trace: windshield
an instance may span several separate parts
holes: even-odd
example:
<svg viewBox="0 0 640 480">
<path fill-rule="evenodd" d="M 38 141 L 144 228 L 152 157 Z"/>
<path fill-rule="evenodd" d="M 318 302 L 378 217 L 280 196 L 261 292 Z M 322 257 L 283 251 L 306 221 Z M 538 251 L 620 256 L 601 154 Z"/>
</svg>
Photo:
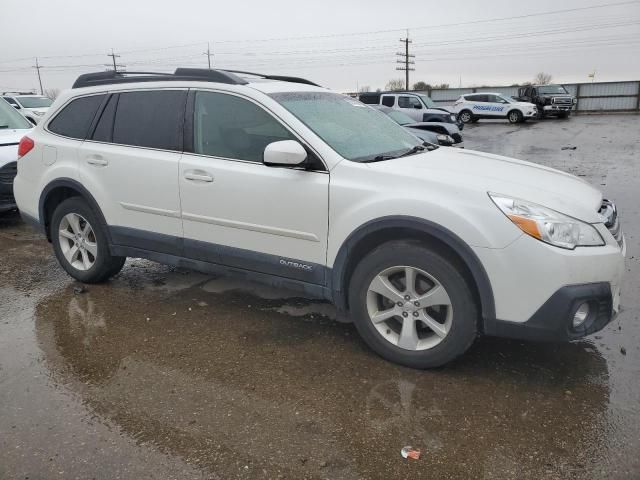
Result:
<svg viewBox="0 0 640 480">
<path fill-rule="evenodd" d="M 401 155 L 417 146 L 423 145 L 421 141 L 382 113 L 358 101 L 339 94 L 327 92 L 288 92 L 269 95 L 301 121 L 344 158 L 354 161 L 370 161 L 382 156 L 396 156 Z"/>
<path fill-rule="evenodd" d="M 33 127 L 17 110 L 4 100 L 0 99 L 0 129 L 29 129 Z"/>
<path fill-rule="evenodd" d="M 547 86 L 542 86 L 538 87 L 539 93 L 540 94 L 568 94 L 567 90 L 561 85 L 545 85 Z"/>
<path fill-rule="evenodd" d="M 25 108 L 45 108 L 51 106 L 52 100 L 46 97 L 30 96 L 25 96 L 23 97 L 16 97 L 16 100 Z"/>
<path fill-rule="evenodd" d="M 416 123 L 415 120 L 404 113 L 396 110 L 392 110 L 390 111 L 382 111 L 386 114 L 397 123 L 400 125 L 405 125 L 409 124 Z"/>
<path fill-rule="evenodd" d="M 429 96 L 423 94 L 419 94 L 419 95 L 426 106 L 428 108 L 437 108 L 437 106 Z"/>
</svg>

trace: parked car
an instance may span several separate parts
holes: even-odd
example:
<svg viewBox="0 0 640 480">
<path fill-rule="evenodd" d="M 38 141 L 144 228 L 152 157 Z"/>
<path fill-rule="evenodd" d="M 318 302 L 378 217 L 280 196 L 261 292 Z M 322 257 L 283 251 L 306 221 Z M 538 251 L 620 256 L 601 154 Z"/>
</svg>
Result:
<svg viewBox="0 0 640 480">
<path fill-rule="evenodd" d="M 415 122 L 425 122 L 458 123 L 457 117 L 443 107 L 438 107 L 427 95 L 414 92 L 369 92 L 359 94 L 359 100 L 363 103 L 370 105 L 382 105 L 402 112 L 414 119 Z M 459 129 L 463 128 L 463 124 L 458 124 Z"/>
<path fill-rule="evenodd" d="M 543 117 L 547 115 L 557 116 L 561 118 L 568 118 L 572 109 L 578 100 L 568 92 L 564 86 L 560 85 L 529 85 L 531 86 L 520 87 L 516 99 L 520 101 L 530 102 L 536 105 L 539 117 Z"/>
<path fill-rule="evenodd" d="M 5 212 L 16 208 L 16 204 L 13 193 L 13 181 L 17 171 L 18 146 L 21 138 L 31 131 L 32 125 L 5 101 L 0 98 L 0 212 Z"/>
<path fill-rule="evenodd" d="M 474 93 L 461 95 L 456 101 L 451 110 L 456 113 L 459 120 L 463 123 L 474 123 L 481 119 L 498 119 L 503 118 L 508 119 L 510 123 L 520 123 L 531 118 L 536 118 L 537 114 L 537 109 L 535 105 L 531 103 L 519 101 L 505 95 L 498 93 L 482 92 L 484 93 Z"/>
<path fill-rule="evenodd" d="M 12 94 L 5 92 L 2 97 L 24 116 L 28 120 L 34 125 L 38 123 L 40 118 L 44 115 L 53 102 L 52 100 L 44 96 L 29 94 Z"/>
<path fill-rule="evenodd" d="M 329 299 L 350 316 L 366 343 L 383 358 L 416 368 L 436 367 L 463 354 L 480 334 L 564 341 L 577 339 L 604 328 L 618 313 L 626 247 L 615 205 L 583 180 L 553 169 L 500 156 L 454 148 L 427 149 L 421 140 L 360 102 L 299 78 L 180 68 L 172 75 L 102 72 L 80 76 L 29 136 L 22 138 L 14 189 L 21 214 L 46 234 L 62 267 L 76 280 L 89 283 L 104 281 L 121 270 L 128 255 L 210 272 L 226 272 Z"/>
<path fill-rule="evenodd" d="M 464 148 L 463 140 L 459 130 L 455 124 L 435 122 L 416 122 L 410 117 L 404 113 L 386 106 L 372 105 L 372 107 L 384 113 L 397 123 L 412 133 L 426 142 L 436 145 L 445 146 L 452 146 Z"/>
</svg>

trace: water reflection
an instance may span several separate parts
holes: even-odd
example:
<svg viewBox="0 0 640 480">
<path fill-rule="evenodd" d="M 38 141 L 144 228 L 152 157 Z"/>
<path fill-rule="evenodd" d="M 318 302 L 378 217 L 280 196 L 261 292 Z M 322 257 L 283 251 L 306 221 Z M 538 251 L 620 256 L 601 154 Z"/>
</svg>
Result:
<svg viewBox="0 0 640 480">
<path fill-rule="evenodd" d="M 562 345 L 525 344 L 500 340 L 481 340 L 465 357 L 449 368 L 426 372 L 404 369 L 378 359 L 359 341 L 353 327 L 315 318 L 304 322 L 273 311 L 271 302 L 264 311 L 256 298 L 249 309 L 245 298 L 231 294 L 219 295 L 192 288 L 176 296 L 164 297 L 158 292 L 136 292 L 107 286 L 94 286 L 88 294 L 76 295 L 70 290 L 47 299 L 37 307 L 36 330 L 53 379 L 72 388 L 96 416 L 118 425 L 124 434 L 184 459 L 221 478 L 233 478 L 247 469 L 267 478 L 398 478 L 419 477 L 427 472 L 434 477 L 519 478 L 562 477 L 587 469 L 604 454 L 605 414 L 608 402 L 607 365 L 597 351 L 582 344 Z M 419 462 L 407 462 L 398 455 L 404 445 L 420 447 L 425 454 Z"/>
</svg>

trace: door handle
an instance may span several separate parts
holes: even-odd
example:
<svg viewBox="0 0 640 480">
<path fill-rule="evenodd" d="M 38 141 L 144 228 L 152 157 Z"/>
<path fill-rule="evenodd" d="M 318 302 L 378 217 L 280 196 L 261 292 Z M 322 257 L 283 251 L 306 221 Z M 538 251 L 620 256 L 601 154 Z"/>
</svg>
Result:
<svg viewBox="0 0 640 480">
<path fill-rule="evenodd" d="M 214 181 L 214 177 L 203 171 L 186 171 L 184 174 L 184 178 L 187 180 L 201 182 L 205 182 L 209 183 Z"/>
<path fill-rule="evenodd" d="M 88 157 L 87 158 L 86 162 L 91 165 L 98 166 L 107 166 L 109 162 L 100 155 L 92 155 Z"/>
</svg>

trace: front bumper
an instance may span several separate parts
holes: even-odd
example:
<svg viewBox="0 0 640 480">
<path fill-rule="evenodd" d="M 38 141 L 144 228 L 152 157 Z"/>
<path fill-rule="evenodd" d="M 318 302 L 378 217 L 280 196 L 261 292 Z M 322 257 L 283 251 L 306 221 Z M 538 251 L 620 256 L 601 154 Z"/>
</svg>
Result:
<svg viewBox="0 0 640 480">
<path fill-rule="evenodd" d="M 556 291 L 536 312 L 528 321 L 520 323 L 497 320 L 490 320 L 485 322 L 485 334 L 526 340 L 547 341 L 568 341 L 578 339 L 601 330 L 615 318 L 618 312 L 619 300 L 619 290 L 612 291 L 611 285 L 607 282 L 565 286 Z M 586 303 L 589 307 L 589 313 L 583 323 L 577 327 L 573 327 L 573 319 L 579 307 Z"/>
<path fill-rule="evenodd" d="M 602 328 L 613 318 L 619 309 L 620 297 L 619 293 L 625 270 L 626 243 L 621 232 L 618 239 L 602 224 L 595 225 L 607 244 L 599 247 L 579 247 L 574 250 L 566 250 L 543 243 L 525 234 L 504 249 L 473 248 L 484 266 L 490 281 L 495 301 L 495 317 L 484 319 L 484 330 L 486 334 L 527 339 L 570 340 L 590 334 Z M 584 301 L 590 302 L 590 312 L 599 311 L 600 315 L 597 320 L 589 319 L 584 328 L 574 331 L 570 329 L 576 308 Z"/>
<path fill-rule="evenodd" d="M 568 105 L 560 104 L 561 105 L 554 104 L 550 104 L 552 105 L 545 105 L 543 108 L 544 111 L 553 113 L 554 112 L 568 112 L 572 110 L 573 106 L 573 105 L 566 104 Z"/>
<path fill-rule="evenodd" d="M 533 107 L 535 108 L 533 108 L 529 110 L 523 110 L 523 114 L 525 118 L 533 118 L 537 117 L 537 108 Z"/>
</svg>

